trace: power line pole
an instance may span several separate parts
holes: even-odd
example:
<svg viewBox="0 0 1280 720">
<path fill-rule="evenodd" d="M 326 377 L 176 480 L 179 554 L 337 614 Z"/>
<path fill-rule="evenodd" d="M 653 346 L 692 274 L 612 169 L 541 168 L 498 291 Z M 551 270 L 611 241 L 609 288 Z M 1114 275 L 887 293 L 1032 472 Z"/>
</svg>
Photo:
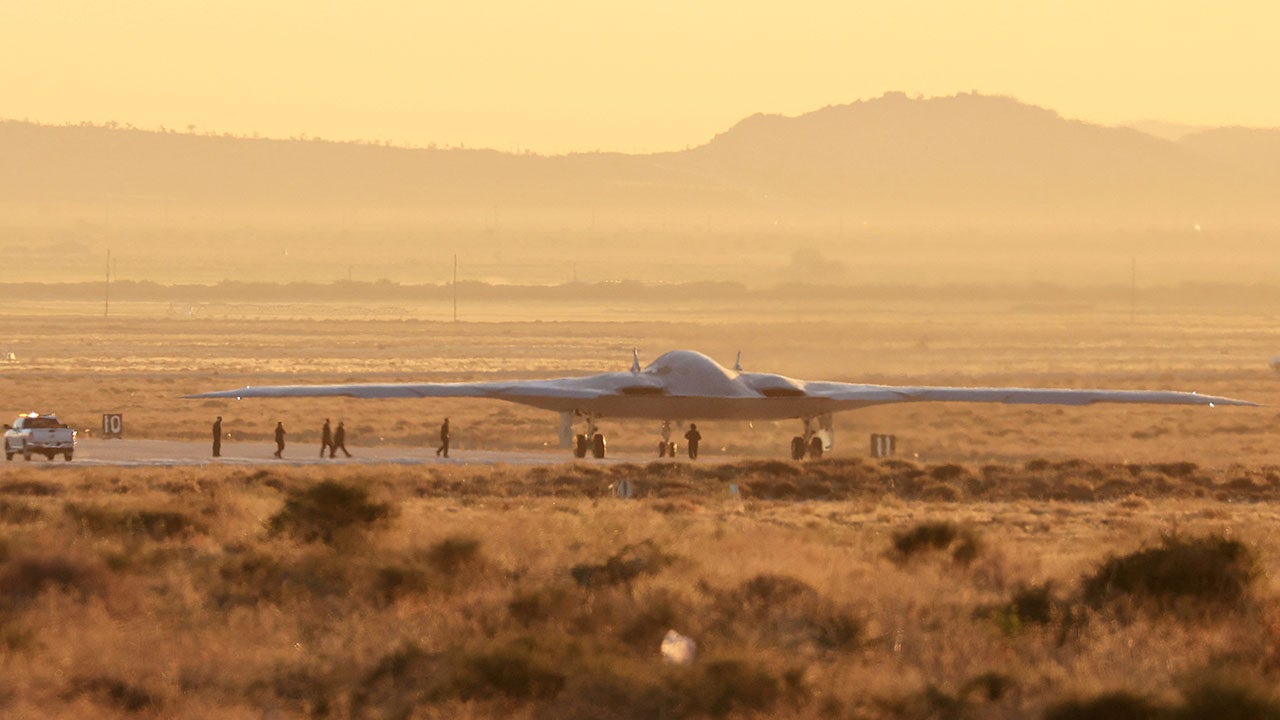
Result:
<svg viewBox="0 0 1280 720">
<path fill-rule="evenodd" d="M 1130 324 L 1133 325 L 1135 321 L 1136 305 L 1136 256 L 1131 256 L 1131 270 L 1130 315 Z"/>
<path fill-rule="evenodd" d="M 458 322 L 457 305 L 457 282 L 458 258 L 456 254 L 454 256 L 453 281 L 452 285 L 453 295 L 453 322 Z"/>
<path fill-rule="evenodd" d="M 109 317 L 110 288 L 111 274 L 111 252 L 109 248 L 107 250 L 106 267 L 104 291 L 104 320 Z"/>
</svg>

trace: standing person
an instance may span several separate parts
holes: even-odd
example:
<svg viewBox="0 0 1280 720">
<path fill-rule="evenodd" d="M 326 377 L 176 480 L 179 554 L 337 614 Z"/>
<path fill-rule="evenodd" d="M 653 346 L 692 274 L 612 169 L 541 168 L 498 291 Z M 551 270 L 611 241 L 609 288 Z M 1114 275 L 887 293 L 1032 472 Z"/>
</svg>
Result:
<svg viewBox="0 0 1280 720">
<path fill-rule="evenodd" d="M 687 442 L 689 459 L 697 459 L 698 455 L 698 449 L 699 443 L 702 437 L 697 428 L 696 423 L 691 423 L 689 431 L 684 436 Z"/>
<path fill-rule="evenodd" d="M 282 458 L 282 453 L 285 447 L 285 439 L 286 431 L 283 426 L 282 421 L 278 421 L 274 434 L 275 440 L 277 445 L 277 449 L 273 456 L 276 458 Z"/>
<path fill-rule="evenodd" d="M 440 429 L 439 435 L 441 444 L 437 450 L 435 455 L 448 458 L 450 435 L 450 430 L 449 419 L 446 417 Z"/>
<path fill-rule="evenodd" d="M 326 417 L 322 430 L 322 445 L 320 449 L 320 458 L 325 457 L 326 449 L 329 453 L 329 457 L 333 457 L 333 438 L 329 419 Z"/>
<path fill-rule="evenodd" d="M 220 457 L 222 434 L 222 417 L 218 415 L 212 426 L 212 457 Z"/>
<path fill-rule="evenodd" d="M 340 420 L 333 434 L 333 439 L 330 451 L 330 458 L 334 457 L 338 449 L 341 449 L 345 456 L 349 458 L 351 455 L 345 447 L 345 434 L 344 423 Z"/>
</svg>

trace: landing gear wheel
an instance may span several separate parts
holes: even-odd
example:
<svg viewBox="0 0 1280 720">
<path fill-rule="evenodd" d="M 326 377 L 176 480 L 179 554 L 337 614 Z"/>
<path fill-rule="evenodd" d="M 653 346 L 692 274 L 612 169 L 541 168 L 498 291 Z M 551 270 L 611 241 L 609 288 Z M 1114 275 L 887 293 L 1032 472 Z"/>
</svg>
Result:
<svg viewBox="0 0 1280 720">
<path fill-rule="evenodd" d="M 675 458 L 677 451 L 677 446 L 675 442 L 670 442 L 668 445 L 668 453 L 670 457 Z"/>
<path fill-rule="evenodd" d="M 663 441 L 659 441 L 658 446 L 658 457 L 661 458 L 667 456 L 668 443 Z"/>
<path fill-rule="evenodd" d="M 812 459 L 821 459 L 823 455 L 824 449 L 823 441 L 820 437 L 814 436 L 809 443 L 809 457 Z"/>
<path fill-rule="evenodd" d="M 585 434 L 577 434 L 575 438 L 575 443 L 573 453 L 576 458 L 585 458 L 588 452 L 590 446 L 590 442 Z"/>
<path fill-rule="evenodd" d="M 592 438 L 591 447 L 592 456 L 597 459 L 603 459 L 606 454 L 606 444 L 604 435 L 600 433 L 596 433 Z"/>
<path fill-rule="evenodd" d="M 796 461 L 799 461 L 804 459 L 806 452 L 806 444 L 804 438 L 800 436 L 795 436 L 791 442 L 791 458 Z"/>
</svg>

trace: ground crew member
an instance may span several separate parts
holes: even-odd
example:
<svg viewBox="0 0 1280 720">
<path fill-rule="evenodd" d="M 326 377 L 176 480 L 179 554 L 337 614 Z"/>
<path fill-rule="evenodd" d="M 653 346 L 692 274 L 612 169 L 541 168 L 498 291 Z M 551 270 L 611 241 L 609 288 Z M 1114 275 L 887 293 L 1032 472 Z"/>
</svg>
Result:
<svg viewBox="0 0 1280 720">
<path fill-rule="evenodd" d="M 220 457 L 220 453 L 222 436 L 222 417 L 218 416 L 212 426 L 212 457 Z"/>
<path fill-rule="evenodd" d="M 322 445 L 320 449 L 320 457 L 324 458 L 327 449 L 331 458 L 333 455 L 333 441 L 329 418 L 326 418 L 322 429 Z"/>
<path fill-rule="evenodd" d="M 275 440 L 277 445 L 277 449 L 273 456 L 276 458 L 282 458 L 282 453 L 285 447 L 285 439 L 286 431 L 283 426 L 282 421 L 278 421 L 274 434 Z"/>
<path fill-rule="evenodd" d="M 689 431 L 684 436 L 687 442 L 689 459 L 697 459 L 698 455 L 698 446 L 702 437 L 697 428 L 696 423 L 691 423 Z"/>
<path fill-rule="evenodd" d="M 445 418 L 441 426 L 439 435 L 441 444 L 435 453 L 438 456 L 448 457 L 449 444 L 450 438 L 450 432 L 449 419 Z"/>
<path fill-rule="evenodd" d="M 345 447 L 345 430 L 343 422 L 341 420 L 334 431 L 330 452 L 330 458 L 334 457 L 337 450 L 341 450 L 348 459 L 351 455 Z"/>
</svg>

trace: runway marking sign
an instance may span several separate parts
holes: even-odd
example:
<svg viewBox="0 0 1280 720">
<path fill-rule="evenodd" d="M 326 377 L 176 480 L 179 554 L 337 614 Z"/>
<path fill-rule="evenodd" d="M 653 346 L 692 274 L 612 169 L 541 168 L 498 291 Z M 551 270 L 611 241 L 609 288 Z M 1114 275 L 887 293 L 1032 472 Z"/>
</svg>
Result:
<svg viewBox="0 0 1280 720">
<path fill-rule="evenodd" d="M 118 413 L 112 414 L 102 414 L 102 437 L 110 439 L 122 439 L 122 414 Z"/>
</svg>

